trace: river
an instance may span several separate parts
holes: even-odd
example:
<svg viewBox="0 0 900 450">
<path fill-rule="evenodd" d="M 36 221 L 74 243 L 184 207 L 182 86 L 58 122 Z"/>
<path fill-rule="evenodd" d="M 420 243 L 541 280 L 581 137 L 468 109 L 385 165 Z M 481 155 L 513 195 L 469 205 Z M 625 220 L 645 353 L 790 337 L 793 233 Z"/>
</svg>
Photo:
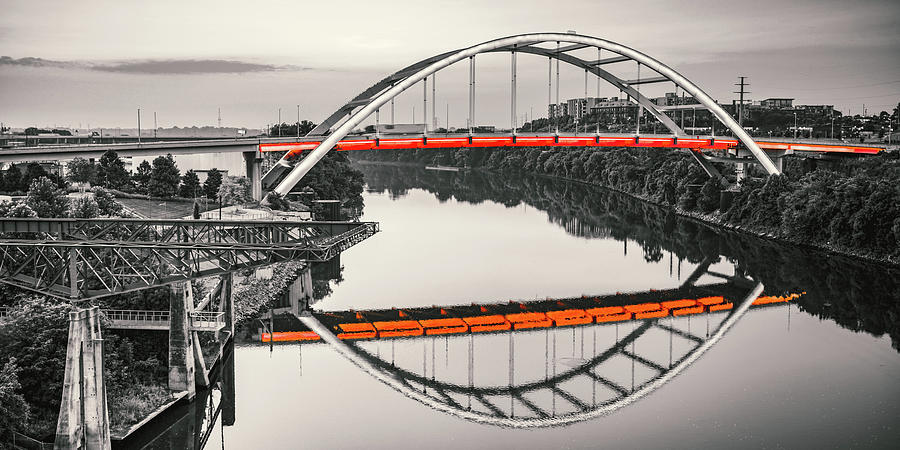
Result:
<svg viewBox="0 0 900 450">
<path fill-rule="evenodd" d="M 412 167 L 366 164 L 365 220 L 380 221 L 382 232 L 342 255 L 340 281 L 330 281 L 331 294 L 312 305 L 318 312 L 532 301 L 666 291 L 691 282 L 703 290 L 730 280 L 725 289 L 741 298 L 758 285 L 769 295 L 803 294 L 789 302 L 750 308 L 729 325 L 727 312 L 597 325 L 466 335 L 359 341 L 347 348 L 381 362 L 366 370 L 353 364 L 334 347 L 323 342 L 267 344 L 252 341 L 246 329 L 233 351 L 233 392 L 198 396 L 199 407 L 178 413 L 193 417 L 161 432 L 152 447 L 165 448 L 190 433 L 208 438 L 207 448 L 625 448 L 894 447 L 900 440 L 900 323 L 900 277 L 896 270 L 711 228 L 623 195 L 580 184 L 542 178 L 467 172 L 441 172 Z M 618 352 L 591 366 L 619 342 L 635 359 Z M 223 398 L 234 398 L 224 414 L 212 414 Z M 672 367 L 692 357 L 692 362 L 673 372 Z M 378 378 L 378 373 L 396 382 L 393 387 Z"/>
</svg>

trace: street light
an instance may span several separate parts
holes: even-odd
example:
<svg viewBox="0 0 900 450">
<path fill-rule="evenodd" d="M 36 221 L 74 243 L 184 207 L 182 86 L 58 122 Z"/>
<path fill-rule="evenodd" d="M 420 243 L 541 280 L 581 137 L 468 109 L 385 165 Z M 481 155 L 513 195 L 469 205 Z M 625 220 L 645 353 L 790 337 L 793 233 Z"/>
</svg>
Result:
<svg viewBox="0 0 900 450">
<path fill-rule="evenodd" d="M 300 106 L 298 103 L 297 108 L 297 137 L 299 141 L 300 135 Z"/>
<path fill-rule="evenodd" d="M 793 113 L 794 119 L 794 139 L 797 139 L 797 116 L 796 112 Z"/>
</svg>

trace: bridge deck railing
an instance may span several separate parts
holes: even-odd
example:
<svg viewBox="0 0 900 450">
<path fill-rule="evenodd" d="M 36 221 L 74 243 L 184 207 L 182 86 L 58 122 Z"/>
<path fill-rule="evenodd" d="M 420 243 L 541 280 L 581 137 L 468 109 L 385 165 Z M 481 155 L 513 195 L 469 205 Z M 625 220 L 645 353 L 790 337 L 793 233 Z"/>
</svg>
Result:
<svg viewBox="0 0 900 450">
<path fill-rule="evenodd" d="M 110 322 L 110 328 L 121 329 L 138 329 L 167 330 L 170 326 L 170 311 L 126 310 L 100 310 Z M 197 331 L 217 331 L 225 326 L 224 312 L 193 311 L 190 315 L 190 328 Z"/>
</svg>

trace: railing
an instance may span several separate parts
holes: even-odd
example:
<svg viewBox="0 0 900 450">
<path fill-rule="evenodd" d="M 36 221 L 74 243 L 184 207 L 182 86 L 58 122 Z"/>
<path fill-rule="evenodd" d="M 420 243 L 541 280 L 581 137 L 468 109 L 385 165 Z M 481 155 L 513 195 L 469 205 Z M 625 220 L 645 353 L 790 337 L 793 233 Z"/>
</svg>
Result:
<svg viewBox="0 0 900 450">
<path fill-rule="evenodd" d="M 112 328 L 138 329 L 170 329 L 170 311 L 124 310 L 103 310 L 101 311 L 112 323 Z M 199 331 L 216 331 L 225 326 L 224 312 L 195 311 L 190 313 L 190 328 Z"/>
<path fill-rule="evenodd" d="M 169 311 L 126 310 L 102 310 L 102 313 L 110 320 L 116 322 L 151 322 L 163 324 L 168 326 L 170 319 Z"/>
<path fill-rule="evenodd" d="M 191 313 L 191 327 L 195 329 L 209 329 L 216 330 L 225 326 L 224 316 L 225 312 L 216 312 L 196 311 Z"/>
</svg>

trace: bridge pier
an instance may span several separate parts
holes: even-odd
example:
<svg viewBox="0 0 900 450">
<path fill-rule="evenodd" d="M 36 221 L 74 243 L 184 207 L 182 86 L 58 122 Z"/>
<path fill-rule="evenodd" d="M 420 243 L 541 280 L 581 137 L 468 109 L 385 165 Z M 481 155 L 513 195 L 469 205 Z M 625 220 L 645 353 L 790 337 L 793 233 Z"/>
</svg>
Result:
<svg viewBox="0 0 900 450">
<path fill-rule="evenodd" d="M 233 290 L 233 273 L 229 272 L 220 277 L 218 312 L 223 312 L 225 325 L 222 329 L 215 332 L 215 337 L 219 344 L 220 355 L 224 355 L 225 343 L 229 340 L 233 339 L 234 333 L 234 313 Z M 224 332 L 228 335 L 223 336 Z"/>
<path fill-rule="evenodd" d="M 103 365 L 103 346 L 100 331 L 98 306 L 71 312 L 68 317 L 70 322 L 64 378 L 62 401 L 60 407 L 54 448 L 61 449 L 89 448 L 94 449 L 110 449 L 111 445 Z"/>
<path fill-rule="evenodd" d="M 195 396 L 196 389 L 195 374 L 195 341 L 190 328 L 190 313 L 193 309 L 193 297 L 190 281 L 172 283 L 170 290 L 170 316 L 168 366 L 168 388 L 173 391 L 186 391 L 189 400 Z"/>
<path fill-rule="evenodd" d="M 243 155 L 245 160 L 247 177 L 250 179 L 251 185 L 251 195 L 254 201 L 258 201 L 262 200 L 262 184 L 261 163 L 263 159 L 258 146 L 257 146 L 256 150 L 251 152 L 244 152 Z"/>
</svg>

